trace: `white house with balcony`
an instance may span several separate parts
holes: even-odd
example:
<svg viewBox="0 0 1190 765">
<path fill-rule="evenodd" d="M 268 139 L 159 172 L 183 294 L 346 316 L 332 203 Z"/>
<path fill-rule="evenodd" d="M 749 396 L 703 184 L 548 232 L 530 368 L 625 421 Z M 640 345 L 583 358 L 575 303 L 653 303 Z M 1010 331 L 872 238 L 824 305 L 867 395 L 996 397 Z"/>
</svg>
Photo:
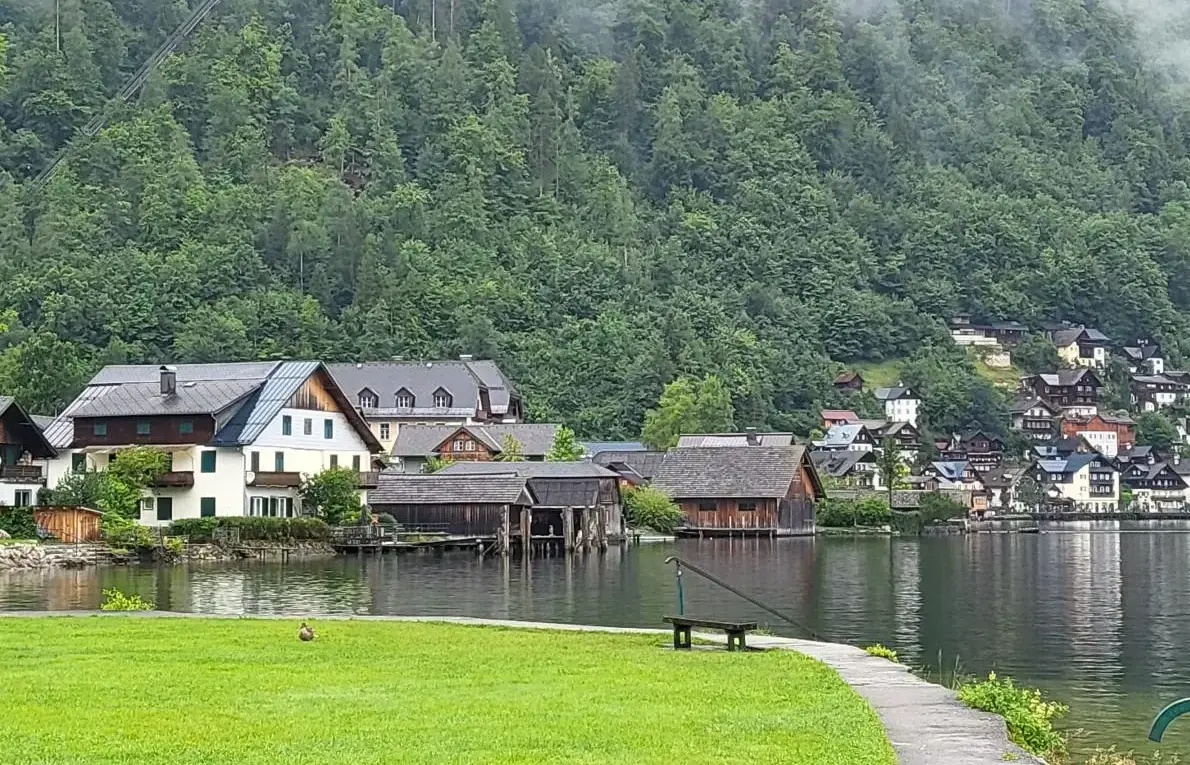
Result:
<svg viewBox="0 0 1190 765">
<path fill-rule="evenodd" d="M 0 396 L 0 506 L 23 507 L 37 504 L 38 493 L 45 485 L 44 463 L 57 455 L 33 416 L 29 415 L 12 397 Z"/>
<path fill-rule="evenodd" d="M 141 523 L 163 526 L 176 519 L 221 516 L 291 517 L 302 514 L 299 489 L 304 479 L 330 467 L 350 468 L 360 474 L 361 492 L 373 484 L 372 459 L 383 448 L 323 364 L 313 361 L 278 361 L 219 364 L 120 366 L 104 367 L 46 432 L 59 455 L 49 463 L 49 486 L 74 470 L 104 470 L 124 448 L 148 445 L 168 453 L 171 467 L 142 496 Z"/>
<path fill-rule="evenodd" d="M 899 384 L 897 386 L 877 388 L 874 393 L 877 399 L 883 404 L 887 420 L 895 422 L 907 422 L 916 427 L 919 407 L 921 402 L 909 387 Z"/>
</svg>

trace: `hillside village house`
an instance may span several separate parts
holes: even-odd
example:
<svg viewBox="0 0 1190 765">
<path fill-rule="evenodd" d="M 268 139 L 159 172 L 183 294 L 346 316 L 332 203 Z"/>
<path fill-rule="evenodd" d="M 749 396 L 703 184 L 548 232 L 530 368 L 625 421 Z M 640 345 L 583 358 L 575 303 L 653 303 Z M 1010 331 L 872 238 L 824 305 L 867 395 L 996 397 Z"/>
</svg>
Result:
<svg viewBox="0 0 1190 765">
<path fill-rule="evenodd" d="M 1130 380 L 1131 401 L 1133 405 L 1144 411 L 1152 411 L 1173 406 L 1190 395 L 1190 384 L 1161 375 L 1131 375 Z"/>
<path fill-rule="evenodd" d="M 1114 459 L 1120 450 L 1130 449 L 1136 442 L 1136 423 L 1124 413 L 1102 413 L 1089 417 L 1067 416 L 1060 419 L 1059 426 L 1061 437 L 1082 437 L 1094 448 L 1105 456 Z"/>
<path fill-rule="evenodd" d="M 476 424 L 446 425 L 405 424 L 401 428 L 391 452 L 394 466 L 398 472 L 412 474 L 423 473 L 430 458 L 439 458 L 455 461 L 485 461 L 500 460 L 509 446 L 518 447 L 523 460 L 542 461 L 550 449 L 559 426 L 555 424 L 498 424 Z"/>
<path fill-rule="evenodd" d="M 1041 457 L 1034 462 L 1033 476 L 1039 485 L 1043 496 L 1043 509 L 1052 512 L 1077 512 L 1104 513 L 1117 512 L 1119 503 L 1119 472 L 1110 460 L 1094 451 L 1077 451 L 1064 456 Z"/>
<path fill-rule="evenodd" d="M 850 410 L 822 409 L 820 413 L 823 428 L 828 429 L 833 426 L 854 423 L 859 421 L 859 417 L 854 411 Z"/>
<path fill-rule="evenodd" d="M 1051 405 L 1057 407 L 1067 414 L 1083 416 L 1092 416 L 1098 413 L 1098 405 L 1103 384 L 1093 370 L 1084 368 L 1075 370 L 1061 370 L 1055 373 L 1046 373 L 1022 377 L 1022 390 L 1044 399 Z"/>
<path fill-rule="evenodd" d="M 1010 427 L 1032 441 L 1047 441 L 1053 437 L 1055 432 L 1055 420 L 1061 411 L 1043 398 L 1030 392 L 1018 395 L 1010 407 Z"/>
<path fill-rule="evenodd" d="M 916 427 L 920 402 L 911 389 L 899 383 L 897 386 L 877 388 L 874 392 L 876 397 L 884 406 L 886 419 L 892 421 L 907 422 Z"/>
<path fill-rule="evenodd" d="M 853 391 L 858 391 L 863 389 L 865 381 L 861 373 L 857 371 L 845 371 L 836 377 L 833 384 L 836 390 Z"/>
<path fill-rule="evenodd" d="M 829 481 L 832 487 L 879 490 L 884 487 L 876 461 L 876 453 L 872 451 L 829 451 L 817 450 L 812 453 L 811 457 L 817 470 L 824 481 Z"/>
<path fill-rule="evenodd" d="M 976 429 L 960 435 L 953 435 L 950 440 L 940 448 L 940 456 L 943 461 L 967 461 L 975 471 L 985 471 L 997 467 L 1002 460 L 1006 447 L 1004 440 L 998 436 Z"/>
<path fill-rule="evenodd" d="M 1132 492 L 1132 503 L 1129 509 L 1141 512 L 1184 512 L 1190 488 L 1186 477 L 1178 472 L 1173 462 L 1162 461 L 1150 463 L 1146 461 L 1138 461 L 1124 467 L 1121 474 L 1121 480 Z"/>
<path fill-rule="evenodd" d="M 871 451 L 877 446 L 872 435 L 862 424 L 854 423 L 843 425 L 836 425 L 831 427 L 823 439 L 814 442 L 815 449 L 829 451 L 845 450 L 850 451 Z"/>
<path fill-rule="evenodd" d="M 48 441 L 38 423 L 12 397 L 0 396 L 0 506 L 31 506 L 37 503 L 37 493 L 46 484 L 46 476 L 42 466 L 44 462 L 57 456 L 57 452 Z"/>
<path fill-rule="evenodd" d="M 313 361 L 276 361 L 221 364 L 109 366 L 100 371 L 47 431 L 47 438 L 60 454 L 49 463 L 49 483 L 52 487 L 67 473 L 84 469 L 103 470 L 125 448 L 150 445 L 167 453 L 172 464 L 143 497 L 140 521 L 148 525 L 167 524 L 175 519 L 220 516 L 293 516 L 302 513 L 298 491 L 303 478 L 331 467 L 351 468 L 365 475 L 381 447 L 350 401 L 321 363 Z"/>
<path fill-rule="evenodd" d="M 1129 373 L 1136 374 L 1161 375 L 1165 372 L 1163 355 L 1159 345 L 1145 341 L 1141 341 L 1133 346 L 1126 346 L 1122 350 L 1129 367 Z"/>
<path fill-rule="evenodd" d="M 465 355 L 456 361 L 399 361 L 331 364 L 328 368 L 340 387 L 363 416 L 386 451 L 392 451 L 401 427 L 410 424 L 462 425 L 474 423 L 515 423 L 523 420 L 523 404 L 519 394 L 511 382 L 493 361 L 473 359 Z"/>
<path fill-rule="evenodd" d="M 908 422 L 876 419 L 865 419 L 859 421 L 873 437 L 874 443 L 878 448 L 887 437 L 893 439 L 897 446 L 899 454 L 904 461 L 909 462 L 915 461 L 922 447 L 922 443 L 920 433 L 914 425 Z"/>
<path fill-rule="evenodd" d="M 1079 326 L 1072 326 L 1053 330 L 1049 334 L 1063 363 L 1071 366 L 1102 369 L 1107 367 L 1109 339 L 1102 333 L 1096 329 Z"/>
</svg>

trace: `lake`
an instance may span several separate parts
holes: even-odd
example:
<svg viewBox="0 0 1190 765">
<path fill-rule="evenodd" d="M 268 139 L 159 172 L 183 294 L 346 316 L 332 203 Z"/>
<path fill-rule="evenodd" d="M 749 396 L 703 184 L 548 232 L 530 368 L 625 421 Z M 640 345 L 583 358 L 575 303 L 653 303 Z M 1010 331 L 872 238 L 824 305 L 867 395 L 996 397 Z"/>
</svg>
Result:
<svg viewBox="0 0 1190 765">
<path fill-rule="evenodd" d="M 864 645 L 882 641 L 913 666 L 980 675 L 992 670 L 1043 688 L 1072 708 L 1066 724 L 1086 730 L 1075 749 L 1113 743 L 1140 751 L 1153 751 L 1145 739 L 1149 722 L 1162 705 L 1190 693 L 1190 663 L 1181 640 L 1190 636 L 1190 533 L 1068 531 L 1035 535 L 992 534 L 916 539 L 872 537 L 694 541 L 613 548 L 603 556 L 504 561 L 461 553 L 348 557 L 277 564 L 257 562 L 0 573 L 0 610 L 96 608 L 106 586 L 134 591 L 168 610 L 230 614 L 363 614 L 452 615 L 660 628 L 662 615 L 675 611 L 674 569 L 663 560 L 679 554 L 787 614 L 828 640 Z M 756 619 L 780 635 L 803 636 L 797 629 L 692 574 L 685 575 L 687 613 Z M 1190 718 L 1172 726 L 1162 750 L 1190 756 Z"/>
</svg>

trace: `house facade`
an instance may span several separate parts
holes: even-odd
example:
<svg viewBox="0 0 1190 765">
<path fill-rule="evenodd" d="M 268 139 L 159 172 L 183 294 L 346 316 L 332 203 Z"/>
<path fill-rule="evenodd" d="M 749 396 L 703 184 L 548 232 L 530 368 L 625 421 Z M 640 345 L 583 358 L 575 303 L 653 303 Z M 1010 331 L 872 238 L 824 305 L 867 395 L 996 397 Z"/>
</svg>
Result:
<svg viewBox="0 0 1190 765">
<path fill-rule="evenodd" d="M 844 425 L 854 423 L 859 421 L 858 415 L 852 410 L 828 409 L 823 409 L 820 413 L 823 428 L 828 429 L 836 425 Z"/>
<path fill-rule="evenodd" d="M 1162 374 L 1154 375 L 1143 375 L 1135 374 L 1130 377 L 1131 400 L 1134 406 L 1144 411 L 1154 411 L 1173 406 L 1186 398 L 1190 393 L 1190 384 L 1166 376 Z"/>
<path fill-rule="evenodd" d="M 506 459 L 510 447 L 519 451 L 519 457 L 529 461 L 543 461 L 550 449 L 559 426 L 555 424 L 484 424 L 474 423 L 466 425 L 441 425 L 407 424 L 402 427 L 391 451 L 392 465 L 400 472 L 408 474 L 423 473 L 430 458 L 438 458 L 456 462 L 482 462 Z"/>
<path fill-rule="evenodd" d="M 51 486 L 73 471 L 106 469 L 123 450 L 134 446 L 154 447 L 168 454 L 170 466 L 143 495 L 140 521 L 148 526 L 165 525 L 177 519 L 219 516 L 293 517 L 302 513 L 299 489 L 304 478 L 331 467 L 351 468 L 361 474 L 361 488 L 365 488 L 373 457 L 382 447 L 324 366 L 317 361 L 105 367 L 52 425 L 46 435 L 59 454 L 50 463 L 48 479 Z"/>
<path fill-rule="evenodd" d="M 1050 337 L 1056 347 L 1058 355 L 1064 364 L 1075 367 L 1105 369 L 1107 365 L 1109 340 L 1105 335 L 1096 329 L 1079 326 L 1059 329 L 1050 332 Z"/>
<path fill-rule="evenodd" d="M 1000 464 L 1006 447 L 1003 439 L 998 436 L 979 430 L 953 436 L 947 444 L 940 449 L 941 459 L 945 461 L 967 461 L 973 470 L 978 471 L 992 470 Z"/>
<path fill-rule="evenodd" d="M 1042 492 L 1043 498 L 1043 509 L 1053 512 L 1111 513 L 1118 510 L 1120 483 L 1118 471 L 1111 461 L 1094 451 L 1082 452 L 1073 452 L 1065 456 L 1044 457 L 1035 461 L 1032 473 Z"/>
<path fill-rule="evenodd" d="M 1060 434 L 1064 437 L 1082 437 L 1098 451 L 1110 458 L 1115 458 L 1120 450 L 1130 449 L 1136 443 L 1136 429 L 1135 422 L 1125 414 L 1102 413 L 1089 417 L 1071 415 L 1062 417 L 1059 422 Z"/>
<path fill-rule="evenodd" d="M 1140 512 L 1183 512 L 1186 507 L 1187 496 L 1190 486 L 1187 482 L 1187 477 L 1177 471 L 1173 463 L 1164 461 L 1149 463 L 1142 461 L 1132 463 L 1125 467 L 1121 475 L 1121 481 L 1132 491 L 1132 502 L 1128 509 Z"/>
<path fill-rule="evenodd" d="M 848 424 L 832 426 L 823 439 L 813 442 L 816 449 L 831 451 L 843 450 L 848 451 L 872 451 L 876 446 L 874 437 L 861 423 Z"/>
<path fill-rule="evenodd" d="M 56 457 L 57 453 L 47 439 L 38 423 L 12 397 L 0 396 L 0 506 L 12 506 L 25 507 L 37 504 L 38 491 L 46 485 L 45 462 Z"/>
<path fill-rule="evenodd" d="M 1165 367 L 1163 355 L 1159 345 L 1146 341 L 1138 341 L 1134 346 L 1127 346 L 1122 349 L 1131 374 L 1154 375 L 1162 375 L 1165 371 Z"/>
<path fill-rule="evenodd" d="M 523 402 L 511 381 L 492 360 L 477 360 L 465 355 L 456 360 L 367 362 L 332 364 L 328 368 L 341 388 L 368 423 L 375 437 L 389 453 L 395 445 L 400 429 L 407 425 L 464 425 L 474 423 L 516 423 L 523 420 Z"/>
<path fill-rule="evenodd" d="M 1047 441 L 1054 437 L 1055 431 L 1055 420 L 1061 411 L 1043 398 L 1030 392 L 1017 396 L 1010 408 L 1010 427 L 1023 435 L 1030 441 Z"/>
<path fill-rule="evenodd" d="M 853 371 L 849 370 L 842 373 L 836 377 L 833 384 L 835 389 L 845 391 L 861 391 L 865 383 L 863 376 L 857 371 Z"/>
<path fill-rule="evenodd" d="M 866 489 L 877 490 L 885 488 L 877 465 L 875 451 L 836 451 L 816 450 L 810 455 L 823 482 L 829 482 L 832 488 L 837 487 L 852 489 Z"/>
<path fill-rule="evenodd" d="M 1022 391 L 1044 399 L 1051 405 L 1068 414 L 1084 416 L 1092 416 L 1098 413 L 1098 406 L 1103 384 L 1092 369 L 1076 369 L 1027 376 L 1022 379 Z"/>
<path fill-rule="evenodd" d="M 883 387 L 875 389 L 875 396 L 884 406 L 886 419 L 890 421 L 908 422 L 916 427 L 918 423 L 918 413 L 920 401 L 909 387 L 902 385 L 890 387 Z"/>
</svg>

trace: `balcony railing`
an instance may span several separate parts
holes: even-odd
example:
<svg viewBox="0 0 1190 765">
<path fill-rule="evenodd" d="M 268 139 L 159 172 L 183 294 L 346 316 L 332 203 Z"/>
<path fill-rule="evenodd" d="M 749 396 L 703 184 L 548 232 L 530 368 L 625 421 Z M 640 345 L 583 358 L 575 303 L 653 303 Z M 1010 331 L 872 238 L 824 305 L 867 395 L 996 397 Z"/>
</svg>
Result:
<svg viewBox="0 0 1190 765">
<path fill-rule="evenodd" d="M 45 479 L 41 466 L 35 465 L 0 465 L 0 480 L 19 483 L 44 483 Z"/>
<path fill-rule="evenodd" d="M 377 488 L 379 484 L 379 471 L 368 471 L 358 473 L 359 488 L 368 489 Z"/>
<path fill-rule="evenodd" d="M 152 481 L 152 486 L 160 488 L 188 488 L 194 486 L 194 476 L 193 471 L 170 471 L 162 474 Z"/>
<path fill-rule="evenodd" d="M 299 487 L 303 481 L 300 472 L 269 471 L 255 471 L 249 485 L 255 487 L 294 488 Z"/>
</svg>

